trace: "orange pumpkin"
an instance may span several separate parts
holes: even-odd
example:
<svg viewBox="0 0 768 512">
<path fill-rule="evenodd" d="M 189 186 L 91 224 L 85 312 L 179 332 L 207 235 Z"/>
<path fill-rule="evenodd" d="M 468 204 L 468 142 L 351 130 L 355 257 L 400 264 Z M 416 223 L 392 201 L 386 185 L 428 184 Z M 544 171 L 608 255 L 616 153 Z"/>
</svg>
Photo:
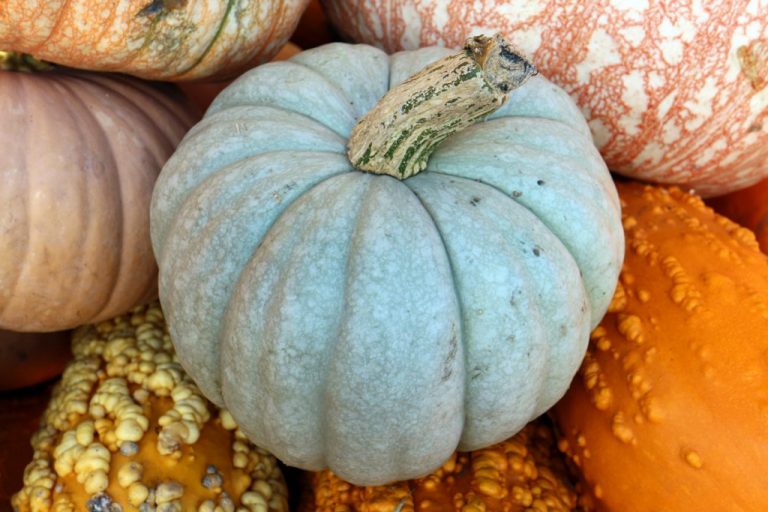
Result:
<svg viewBox="0 0 768 512">
<path fill-rule="evenodd" d="M 70 333 L 66 331 L 59 331 L 48 333 L 22 333 L 4 330 L 0 330 L 0 391 L 26 387 L 46 381 L 60 374 L 66 363 L 71 359 L 70 344 Z"/>
<path fill-rule="evenodd" d="M 24 473 L 24 486 L 12 499 L 14 510 L 21 512 L 83 511 L 110 512 L 117 510 L 197 511 L 288 512 L 287 490 L 281 470 L 273 456 L 248 442 L 230 415 L 207 402 L 176 360 L 161 310 L 156 303 L 133 310 L 130 314 L 75 330 L 72 342 L 73 359 L 55 388 L 38 430 L 32 438 L 33 456 Z"/>
<path fill-rule="evenodd" d="M 3 0 L 0 4 L 0 49 L 26 53 L 43 60 L 82 69 L 123 72 L 149 79 L 184 80 L 215 76 L 222 79 L 233 76 L 239 71 L 268 60 L 285 44 L 296 26 L 308 0 L 242 0 L 236 1 L 172 0 L 103 0 L 95 3 L 91 0 L 44 1 L 24 0 Z"/>
<path fill-rule="evenodd" d="M 627 176 L 689 188 L 709 197 L 751 185 L 768 174 L 768 3 L 743 0 L 699 3 L 692 0 L 655 0 L 631 2 L 552 0 L 489 0 L 470 2 L 463 0 L 325 0 L 328 16 L 343 36 L 392 51 L 432 45 L 460 46 L 468 35 L 498 31 L 529 53 L 542 74 L 571 94 L 589 121 L 595 141 L 610 168 Z"/>
<path fill-rule="evenodd" d="M 157 271 L 149 236 L 149 205 L 156 176 L 182 136 L 198 117 L 174 87 L 156 86 L 127 77 L 61 70 L 33 72 L 0 71 L 0 126 L 6 127 L 9 133 L 0 158 L 0 329 L 30 332 L 57 331 L 115 316 L 157 296 Z"/>
<path fill-rule="evenodd" d="M 403 481 L 384 486 L 360 487 L 347 483 L 328 470 L 305 474 L 307 492 L 302 496 L 298 507 L 300 512 L 415 512 L 475 512 L 570 511 L 575 509 L 579 501 L 577 493 L 571 484 L 563 461 L 554 443 L 554 437 L 548 422 L 537 420 L 527 426 L 512 438 L 484 449 L 466 453 L 455 453 L 438 471 L 417 480 Z"/>
<path fill-rule="evenodd" d="M 768 253 L 768 178 L 750 187 L 723 196 L 712 198 L 707 203 L 721 214 L 740 224 L 754 232 L 763 252 Z"/>
<path fill-rule="evenodd" d="M 585 482 L 605 510 L 627 512 L 702 510 L 754 512 L 768 509 L 768 492 L 763 475 L 768 473 L 768 258 L 759 251 L 752 233 L 708 209 L 700 198 L 675 189 L 619 183 L 626 237 L 625 265 L 609 312 L 592 334 L 588 353 L 569 391 L 553 410 L 563 436 L 560 445 L 579 467 Z"/>
</svg>

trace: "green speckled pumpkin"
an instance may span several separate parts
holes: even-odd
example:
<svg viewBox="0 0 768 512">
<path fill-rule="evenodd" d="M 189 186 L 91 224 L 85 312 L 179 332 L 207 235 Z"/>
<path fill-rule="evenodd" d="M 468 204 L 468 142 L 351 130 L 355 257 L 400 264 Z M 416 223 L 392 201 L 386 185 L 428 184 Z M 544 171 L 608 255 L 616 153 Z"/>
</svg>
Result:
<svg viewBox="0 0 768 512">
<path fill-rule="evenodd" d="M 288 61 L 263 65 L 243 75 L 217 97 L 204 118 L 187 135 L 161 173 L 153 197 L 151 220 L 153 244 L 160 265 L 160 295 L 180 361 L 212 401 L 226 405 L 251 439 L 291 465 L 316 470 L 327 467 L 356 484 L 375 484 L 420 476 L 439 466 L 455 449 L 472 450 L 509 438 L 564 394 L 583 357 L 590 329 L 602 318 L 614 290 L 623 255 L 620 208 L 615 188 L 578 109 L 563 91 L 538 75 L 511 93 L 507 102 L 487 119 L 447 138 L 436 148 L 423 172 L 403 180 L 356 170 L 346 157 L 348 138 L 357 121 L 393 86 L 450 51 L 432 47 L 388 56 L 374 47 L 335 43 L 300 53 Z"/>
</svg>

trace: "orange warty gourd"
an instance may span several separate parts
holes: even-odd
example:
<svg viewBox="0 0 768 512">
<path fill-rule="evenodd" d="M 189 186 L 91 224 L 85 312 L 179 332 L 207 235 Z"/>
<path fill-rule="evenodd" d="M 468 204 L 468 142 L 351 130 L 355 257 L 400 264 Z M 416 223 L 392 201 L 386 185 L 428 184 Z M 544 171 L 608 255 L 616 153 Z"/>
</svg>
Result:
<svg viewBox="0 0 768 512">
<path fill-rule="evenodd" d="M 288 512 L 287 489 L 276 459 L 272 455 L 249 443 L 230 415 L 208 403 L 177 361 L 159 305 L 151 304 L 111 320 L 79 328 L 73 336 L 72 349 L 74 357 L 54 390 L 38 431 L 32 438 L 34 454 L 24 473 L 24 486 L 11 500 L 17 512 L 113 512 L 117 510 L 224 512 Z"/>
<path fill-rule="evenodd" d="M 241 70 L 271 59 L 287 41 L 296 26 L 308 0 L 235 0 L 223 1 L 185 0 L 103 0 L 95 3 L 91 0 L 4 0 L 0 5 L 0 49 L 26 53 L 43 60 L 81 69 L 122 72 L 148 79 L 165 80 L 187 80 L 215 76 L 222 78 L 234 76 Z"/>
<path fill-rule="evenodd" d="M 346 482 L 328 470 L 304 475 L 310 490 L 303 496 L 298 508 L 300 512 L 415 512 L 481 512 L 511 512 L 534 511 L 562 512 L 574 510 L 578 502 L 577 493 L 569 481 L 564 462 L 556 447 L 550 425 L 542 420 L 535 420 L 512 438 L 487 448 L 471 452 L 457 452 L 440 468 L 432 474 L 416 480 L 402 481 L 384 486 L 359 487 Z"/>
<path fill-rule="evenodd" d="M 675 189 L 618 183 L 626 238 L 626 257 L 620 281 L 608 314 L 593 332 L 588 353 L 569 391 L 553 410 L 563 436 L 559 445 L 580 468 L 586 485 L 607 511 L 646 512 L 650 510 L 751 512 L 768 509 L 768 494 L 764 477 L 768 472 L 768 258 L 759 251 L 753 234 L 706 207 L 700 198 Z"/>
<path fill-rule="evenodd" d="M 9 129 L 0 159 L 0 329 L 31 332 L 64 330 L 120 314 L 157 296 L 157 269 L 149 238 L 149 205 L 154 184 L 160 169 L 197 117 L 174 86 L 152 84 L 122 76 L 58 69 L 34 72 L 0 71 L 0 125 Z"/>
<path fill-rule="evenodd" d="M 768 178 L 750 187 L 719 197 L 711 198 L 708 202 L 716 211 L 754 232 L 763 252 L 768 253 Z"/>
</svg>

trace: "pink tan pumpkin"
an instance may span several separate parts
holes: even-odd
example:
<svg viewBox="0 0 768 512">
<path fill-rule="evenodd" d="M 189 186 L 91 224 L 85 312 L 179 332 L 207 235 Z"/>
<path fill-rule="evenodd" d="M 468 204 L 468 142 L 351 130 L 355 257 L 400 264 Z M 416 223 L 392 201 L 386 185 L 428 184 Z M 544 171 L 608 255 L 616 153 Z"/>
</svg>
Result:
<svg viewBox="0 0 768 512">
<path fill-rule="evenodd" d="M 175 88 L 150 84 L 122 76 L 57 69 L 36 72 L 0 71 L 0 125 L 9 130 L 0 159 L 0 329 L 37 332 L 62 330 L 115 316 L 157 296 L 157 269 L 149 237 L 149 204 L 154 184 L 161 167 L 197 116 Z"/>
</svg>

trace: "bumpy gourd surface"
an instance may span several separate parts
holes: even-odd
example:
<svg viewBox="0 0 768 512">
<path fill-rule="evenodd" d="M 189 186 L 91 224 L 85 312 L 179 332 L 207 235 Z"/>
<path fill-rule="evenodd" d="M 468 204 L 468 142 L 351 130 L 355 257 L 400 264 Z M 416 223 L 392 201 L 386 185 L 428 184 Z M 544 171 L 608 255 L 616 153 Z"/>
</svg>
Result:
<svg viewBox="0 0 768 512">
<path fill-rule="evenodd" d="M 449 138 L 434 153 L 425 172 L 404 181 L 354 171 L 345 155 L 347 138 L 356 121 L 390 88 L 448 51 L 434 48 L 390 56 L 372 47 L 335 44 L 300 53 L 289 61 L 261 66 L 238 79 L 217 98 L 202 121 L 190 131 L 161 174 L 152 201 L 152 238 L 161 269 L 160 294 L 182 362 L 212 401 L 227 405 L 248 435 L 289 464 L 311 469 L 331 468 L 345 478 L 365 484 L 419 476 L 441 465 L 457 446 L 473 450 L 508 438 L 563 395 L 584 353 L 590 328 L 602 318 L 615 286 L 623 251 L 618 198 L 608 172 L 592 143 L 585 121 L 566 94 L 539 76 L 527 82 L 490 119 Z"/>
<path fill-rule="evenodd" d="M 307 474 L 305 478 L 312 492 L 299 501 L 298 512 L 374 512 L 378 511 L 421 512 L 517 512 L 527 511 L 548 512 L 565 512 L 577 509 L 579 499 L 569 480 L 562 456 L 557 449 L 550 426 L 544 421 L 538 421 L 530 424 L 513 437 L 495 445 L 474 452 L 454 454 L 436 471 L 423 478 L 381 486 L 363 487 L 353 486 L 328 471 Z"/>
<path fill-rule="evenodd" d="M 72 347 L 73 357 L 56 386 L 31 443 L 35 453 L 24 471 L 24 487 L 11 498 L 15 511 L 22 512 L 112 512 L 126 510 L 169 512 L 284 512 L 288 510 L 287 489 L 276 460 L 272 455 L 250 443 L 227 411 L 212 407 L 176 360 L 161 310 L 156 303 L 134 309 L 130 314 L 96 324 L 82 327 L 74 332 Z"/>
<path fill-rule="evenodd" d="M 590 492 L 600 501 L 600 510 L 628 512 L 655 510 L 700 510 L 745 512 L 768 510 L 768 496 L 764 485 L 768 462 L 768 373 L 765 366 L 768 349 L 768 258 L 758 250 L 754 234 L 706 208 L 700 198 L 678 189 L 634 184 L 619 184 L 626 234 L 626 257 L 614 300 L 600 325 L 591 334 L 592 340 L 580 371 L 566 395 L 552 411 L 562 434 L 561 447 L 579 467 Z"/>
</svg>

